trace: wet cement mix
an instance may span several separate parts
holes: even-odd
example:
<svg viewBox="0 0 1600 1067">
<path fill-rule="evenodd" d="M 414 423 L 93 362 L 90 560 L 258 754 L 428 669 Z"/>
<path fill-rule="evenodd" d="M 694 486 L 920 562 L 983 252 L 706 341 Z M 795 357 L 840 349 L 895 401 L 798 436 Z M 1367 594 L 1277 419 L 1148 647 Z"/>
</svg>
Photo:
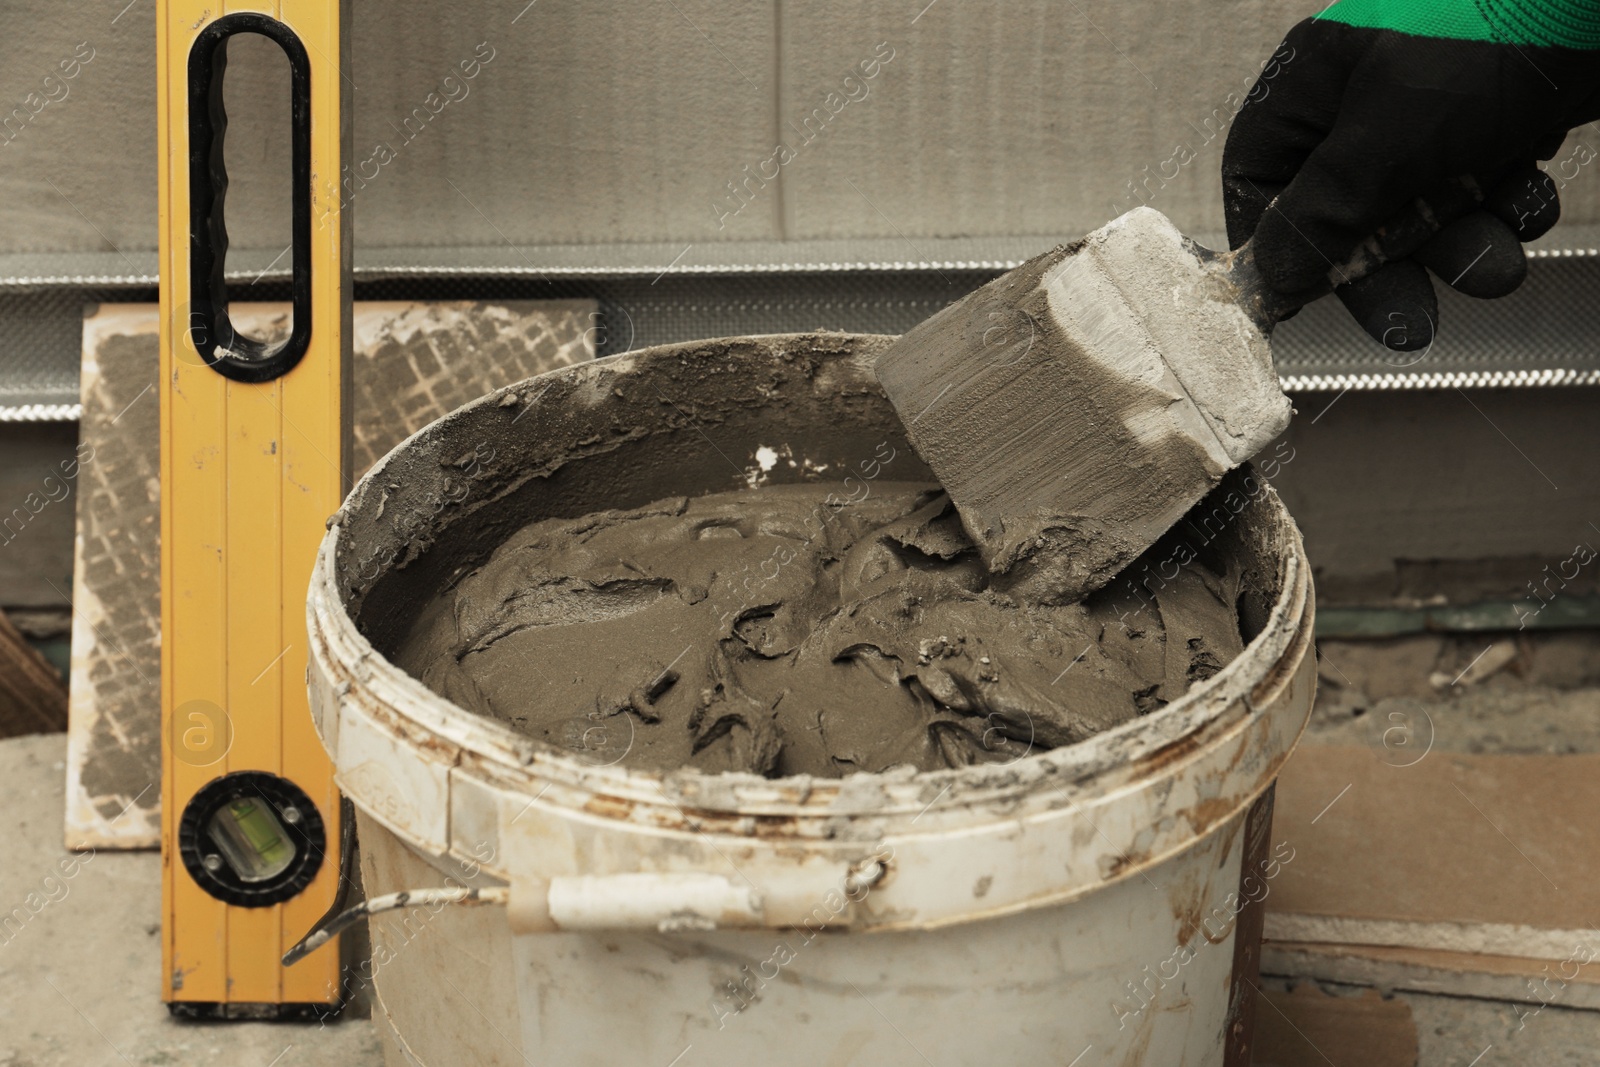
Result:
<svg viewBox="0 0 1600 1067">
<path fill-rule="evenodd" d="M 806 483 L 662 500 L 644 507 L 534 522 L 513 535 L 481 566 L 429 604 L 396 654 L 397 663 L 442 696 L 600 765 L 834 777 L 907 765 L 923 770 L 1010 761 L 1091 736 L 1176 700 L 1243 650 L 1236 610 L 1238 576 L 1168 559 L 1157 580 L 1067 603 L 1051 592 L 1050 567 L 994 576 L 986 570 L 948 497 L 936 484 L 864 482 L 848 497 L 834 484 Z"/>
</svg>

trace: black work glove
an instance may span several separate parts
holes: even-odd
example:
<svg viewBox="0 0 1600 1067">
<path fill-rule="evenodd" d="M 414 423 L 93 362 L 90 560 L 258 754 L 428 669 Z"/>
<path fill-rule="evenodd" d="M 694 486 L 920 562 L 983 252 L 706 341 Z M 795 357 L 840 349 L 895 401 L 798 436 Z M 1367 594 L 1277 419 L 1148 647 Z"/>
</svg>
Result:
<svg viewBox="0 0 1600 1067">
<path fill-rule="evenodd" d="M 1418 252 L 1335 290 L 1358 322 L 1387 348 L 1407 352 L 1431 345 L 1437 322 L 1437 302 L 1427 269 L 1464 294 L 1480 297 L 1503 296 L 1515 289 L 1527 272 L 1520 243 L 1542 236 L 1560 216 L 1555 182 L 1533 163 L 1552 158 L 1570 129 L 1600 117 L 1600 0 L 1344 0 L 1292 28 L 1232 124 L 1221 165 L 1229 243 L 1235 248 L 1254 236 L 1257 262 L 1268 284 L 1286 294 L 1310 289 L 1348 258 L 1359 243 L 1425 202 L 1430 191 L 1459 176 L 1472 178 L 1484 196 L 1478 209 L 1444 227 Z"/>
</svg>

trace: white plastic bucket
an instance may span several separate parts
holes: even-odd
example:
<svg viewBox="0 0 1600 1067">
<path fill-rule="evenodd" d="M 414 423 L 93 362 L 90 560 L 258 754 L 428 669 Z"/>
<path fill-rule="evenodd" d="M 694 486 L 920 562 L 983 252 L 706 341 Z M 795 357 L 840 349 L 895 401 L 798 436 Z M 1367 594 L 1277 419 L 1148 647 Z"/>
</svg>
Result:
<svg viewBox="0 0 1600 1067">
<path fill-rule="evenodd" d="M 1208 546 L 1245 568 L 1244 653 L 1175 703 L 1082 743 L 996 766 L 818 779 L 638 772 L 553 749 L 440 698 L 386 660 L 416 597 L 484 558 L 509 532 L 534 519 L 738 487 L 762 446 L 838 473 L 892 449 L 895 480 L 926 478 L 871 375 L 870 360 L 888 338 L 826 334 L 727 339 L 656 348 L 552 372 L 480 399 L 419 432 L 372 469 L 336 516 L 320 554 L 309 601 L 312 708 L 342 788 L 357 807 L 366 894 L 442 885 L 511 885 L 511 907 L 420 907 L 372 919 L 373 961 L 352 978 L 375 984 L 375 1015 L 391 1063 L 678 1067 L 697 1065 L 1246 1065 L 1252 1023 L 1261 902 L 1291 852 L 1269 850 L 1271 785 L 1308 719 L 1314 690 L 1312 583 L 1297 530 L 1271 488 L 1247 469 L 1206 498 Z M 807 464 L 772 467 L 773 481 L 805 477 Z"/>
</svg>

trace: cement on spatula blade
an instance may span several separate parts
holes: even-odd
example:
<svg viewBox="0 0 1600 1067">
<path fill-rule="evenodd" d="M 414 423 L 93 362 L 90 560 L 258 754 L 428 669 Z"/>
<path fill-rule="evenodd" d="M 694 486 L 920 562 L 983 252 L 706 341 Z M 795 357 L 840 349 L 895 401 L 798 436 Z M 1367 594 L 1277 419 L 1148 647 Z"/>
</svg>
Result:
<svg viewBox="0 0 1600 1067">
<path fill-rule="evenodd" d="M 1185 239 L 1164 215 L 1139 207 L 1069 246 L 1059 247 L 1005 274 L 917 326 L 878 358 L 875 372 L 905 423 L 915 448 L 943 482 L 992 572 L 1051 565 L 1046 580 L 1067 597 L 1083 596 L 1101 586 L 1164 533 L 1229 470 L 1244 462 L 1284 430 L 1291 408 L 1276 379 L 1266 335 L 1240 306 L 1212 255 Z"/>
</svg>

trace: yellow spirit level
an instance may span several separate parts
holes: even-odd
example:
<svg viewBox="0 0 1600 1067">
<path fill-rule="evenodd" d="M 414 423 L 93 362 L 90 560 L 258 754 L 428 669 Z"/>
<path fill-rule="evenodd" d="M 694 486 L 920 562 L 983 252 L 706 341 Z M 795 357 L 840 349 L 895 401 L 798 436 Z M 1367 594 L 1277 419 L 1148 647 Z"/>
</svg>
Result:
<svg viewBox="0 0 1600 1067">
<path fill-rule="evenodd" d="M 281 0 L 253 5 L 211 0 L 160 0 L 158 7 L 160 145 L 162 698 L 163 996 L 174 1015 L 211 1018 L 291 1018 L 325 1014 L 340 1001 L 340 966 L 336 947 L 285 970 L 279 958 L 334 903 L 339 886 L 341 811 L 329 761 L 313 730 L 306 697 L 305 594 L 326 519 L 342 501 L 346 468 L 347 347 L 350 330 L 348 221 L 337 200 L 345 149 L 347 25 L 340 0 Z M 226 257 L 223 79 L 229 38 L 242 32 L 276 41 L 290 60 L 293 324 L 288 338 L 272 345 L 236 332 L 229 320 Z"/>
</svg>

